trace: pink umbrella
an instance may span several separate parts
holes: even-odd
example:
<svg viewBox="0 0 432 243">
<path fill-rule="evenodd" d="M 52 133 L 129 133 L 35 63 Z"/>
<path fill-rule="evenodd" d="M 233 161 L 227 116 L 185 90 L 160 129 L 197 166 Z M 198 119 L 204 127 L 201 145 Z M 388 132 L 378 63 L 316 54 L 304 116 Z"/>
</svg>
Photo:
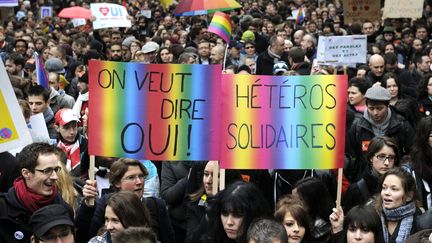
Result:
<svg viewBox="0 0 432 243">
<path fill-rule="evenodd" d="M 89 9 L 77 6 L 73 7 L 71 7 L 62 9 L 58 15 L 59 17 L 64 18 L 78 18 L 91 19 L 92 13 L 91 15 L 91 10 Z"/>
</svg>

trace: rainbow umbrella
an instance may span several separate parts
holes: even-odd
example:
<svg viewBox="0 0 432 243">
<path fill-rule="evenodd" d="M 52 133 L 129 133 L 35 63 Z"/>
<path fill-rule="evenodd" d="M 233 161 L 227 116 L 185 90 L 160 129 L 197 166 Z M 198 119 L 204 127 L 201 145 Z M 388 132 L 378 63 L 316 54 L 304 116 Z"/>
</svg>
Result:
<svg viewBox="0 0 432 243">
<path fill-rule="evenodd" d="M 181 0 L 174 11 L 175 15 L 180 16 L 188 16 L 201 15 L 211 13 L 218 11 L 225 11 L 243 7 L 234 0 Z"/>
</svg>

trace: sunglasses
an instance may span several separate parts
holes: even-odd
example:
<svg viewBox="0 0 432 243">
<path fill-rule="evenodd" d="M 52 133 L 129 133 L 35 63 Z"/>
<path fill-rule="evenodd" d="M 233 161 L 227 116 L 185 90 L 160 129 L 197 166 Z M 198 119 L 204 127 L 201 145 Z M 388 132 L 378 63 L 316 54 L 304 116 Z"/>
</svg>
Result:
<svg viewBox="0 0 432 243">
<path fill-rule="evenodd" d="M 246 46 L 245 49 L 252 49 L 256 47 L 253 46 Z"/>
</svg>

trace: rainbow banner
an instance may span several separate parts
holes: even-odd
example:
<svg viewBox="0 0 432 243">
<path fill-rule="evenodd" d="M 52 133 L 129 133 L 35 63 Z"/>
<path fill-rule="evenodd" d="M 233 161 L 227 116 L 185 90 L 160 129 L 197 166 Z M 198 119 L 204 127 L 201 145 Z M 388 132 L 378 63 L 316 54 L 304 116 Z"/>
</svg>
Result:
<svg viewBox="0 0 432 243">
<path fill-rule="evenodd" d="M 240 75 L 223 75 L 222 86 L 222 110 L 221 145 L 220 159 L 222 168 L 235 169 L 318 169 L 343 168 L 344 160 L 345 126 L 347 91 L 347 76 L 332 76 L 328 75 L 306 76 L 274 76 Z"/>
<path fill-rule="evenodd" d="M 95 155 L 155 160 L 198 160 L 217 159 L 219 149 L 220 93 L 221 65 L 185 65 L 173 64 L 169 65 L 97 61 L 93 60 L 89 64 L 89 154 Z"/>
<path fill-rule="evenodd" d="M 211 22 L 208 28 L 208 31 L 214 33 L 218 35 L 223 39 L 224 39 L 226 43 L 229 43 L 231 38 L 232 26 L 229 15 L 226 14 L 222 12 L 216 12 L 213 17 Z"/>
<path fill-rule="evenodd" d="M 43 59 L 42 61 L 42 56 L 40 55 L 36 52 L 34 52 L 34 56 L 35 62 L 37 79 L 37 83 L 45 88 L 49 88 L 49 80 L 45 69 Z"/>
</svg>

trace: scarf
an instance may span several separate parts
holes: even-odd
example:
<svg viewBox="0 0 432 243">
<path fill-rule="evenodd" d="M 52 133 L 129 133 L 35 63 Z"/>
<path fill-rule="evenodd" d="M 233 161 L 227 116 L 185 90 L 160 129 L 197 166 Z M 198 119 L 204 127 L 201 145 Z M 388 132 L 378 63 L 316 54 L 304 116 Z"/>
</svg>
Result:
<svg viewBox="0 0 432 243">
<path fill-rule="evenodd" d="M 268 53 L 271 58 L 273 58 L 274 62 L 275 63 L 279 62 L 280 58 L 281 60 L 281 55 L 279 55 L 273 52 L 269 46 L 268 51 Z"/>
<path fill-rule="evenodd" d="M 81 110 L 83 102 L 87 102 L 88 100 L 88 96 L 89 92 L 87 92 L 83 94 L 80 93 L 73 107 L 73 111 L 77 114 L 80 119 L 81 117 Z"/>
<path fill-rule="evenodd" d="M 57 189 L 54 183 L 53 188 L 53 194 L 50 196 L 46 196 L 38 194 L 33 191 L 29 188 L 27 186 L 25 183 L 24 178 L 21 176 L 15 180 L 13 185 L 16 193 L 16 195 L 21 204 L 27 209 L 33 213 L 34 212 L 39 209 L 52 203 L 57 193 Z"/>
<path fill-rule="evenodd" d="M 393 209 L 386 209 L 382 204 L 383 212 L 384 214 L 380 215 L 381 219 L 383 230 L 385 242 L 388 243 L 389 241 L 389 233 L 386 224 L 386 219 L 390 221 L 401 221 L 398 233 L 396 240 L 396 243 L 404 243 L 410 235 L 411 230 L 414 218 L 414 215 L 416 211 L 415 202 L 411 202 L 400 207 Z"/>
<path fill-rule="evenodd" d="M 367 109 L 365 109 L 363 113 L 363 117 L 371 124 L 373 131 L 374 135 L 377 136 L 381 136 L 385 135 L 385 131 L 386 131 L 390 123 L 390 120 L 392 113 L 390 108 L 388 108 L 388 112 L 387 116 L 382 123 L 379 124 L 374 121 L 369 114 Z"/>
<path fill-rule="evenodd" d="M 64 143 L 61 139 L 58 143 L 57 146 L 67 153 L 67 159 L 66 168 L 70 171 L 74 169 L 79 165 L 81 161 L 81 157 L 79 139 L 75 139 L 77 140 L 74 143 L 70 144 Z"/>
<path fill-rule="evenodd" d="M 51 107 L 48 106 L 46 110 L 43 113 L 44 119 L 46 124 L 48 124 L 53 118 L 54 120 L 54 113 L 51 108 Z M 49 128 L 48 125 L 47 127 Z"/>
</svg>

